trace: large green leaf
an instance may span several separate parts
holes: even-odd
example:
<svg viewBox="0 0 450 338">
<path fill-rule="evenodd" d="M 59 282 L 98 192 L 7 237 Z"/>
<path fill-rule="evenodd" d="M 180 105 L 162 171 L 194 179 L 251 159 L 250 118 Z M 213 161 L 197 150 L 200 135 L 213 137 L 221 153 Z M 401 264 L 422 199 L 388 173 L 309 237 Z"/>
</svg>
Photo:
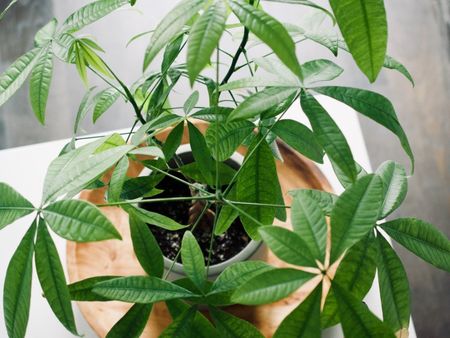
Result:
<svg viewBox="0 0 450 338">
<path fill-rule="evenodd" d="M 276 269 L 261 273 L 249 280 L 235 291 L 232 296 L 232 301 L 236 303 L 250 305 L 257 305 L 271 303 L 277 301 L 286 297 L 292 293 L 305 283 L 312 278 L 313 275 L 299 270 L 287 268 Z"/>
<path fill-rule="evenodd" d="M 279 121 L 273 126 L 272 131 L 274 133 L 295 150 L 318 163 L 323 163 L 323 151 L 316 137 L 312 131 L 302 124 L 294 120 L 283 119 Z"/>
<path fill-rule="evenodd" d="M 144 70 L 147 68 L 154 58 L 165 45 L 181 32 L 184 26 L 204 5 L 204 0 L 182 0 L 163 18 L 156 28 L 151 38 L 149 46 L 145 52 L 144 65 Z"/>
<path fill-rule="evenodd" d="M 338 303 L 339 313 L 345 337 L 352 338 L 359 338 L 363 337 L 372 338 L 394 338 L 395 336 L 385 324 L 373 314 L 370 311 L 367 306 L 354 296 L 348 291 L 339 286 L 335 283 L 332 287 Z"/>
<path fill-rule="evenodd" d="M 219 310 L 215 308 L 210 308 L 210 313 L 213 319 L 220 334 L 224 338 L 262 338 L 264 337 L 253 325 L 248 322 L 244 320 L 234 316 L 226 312 Z"/>
<path fill-rule="evenodd" d="M 111 87 L 102 91 L 95 96 L 93 100 L 94 101 L 93 122 L 95 123 L 112 105 L 116 102 L 120 95 L 120 92 L 116 89 Z"/>
<path fill-rule="evenodd" d="M 315 60 L 309 61 L 302 65 L 303 72 L 304 78 L 304 86 L 310 86 L 315 83 L 325 81 L 330 81 L 338 77 L 343 73 L 343 69 L 333 62 L 329 60 L 323 59 L 319 59 Z"/>
<path fill-rule="evenodd" d="M 53 18 L 35 34 L 34 42 L 36 47 L 41 47 L 51 41 L 54 37 L 56 30 L 58 22 L 56 18 Z"/>
<path fill-rule="evenodd" d="M 315 266 L 315 260 L 308 246 L 300 236 L 296 233 L 281 227 L 276 226 L 260 227 L 259 232 L 264 242 L 276 256 L 287 263 L 299 266 Z"/>
<path fill-rule="evenodd" d="M 20 194 L 7 184 L 0 182 L 0 229 L 1 229 L 17 220 L 18 219 L 32 213 L 34 209 L 33 205 Z"/>
<path fill-rule="evenodd" d="M 382 203 L 382 197 L 383 189 L 381 180 L 378 176 L 372 175 L 367 175 L 360 179 L 340 196 L 337 201 L 331 215 L 331 262 L 335 261 L 347 249 L 364 237 L 376 224 Z"/>
<path fill-rule="evenodd" d="M 152 310 L 152 304 L 134 304 L 127 312 L 111 329 L 106 336 L 106 338 L 121 338 L 125 337 L 130 338 L 139 338 L 145 327 L 148 321 L 150 314 Z"/>
<path fill-rule="evenodd" d="M 206 277 L 207 277 L 206 273 L 205 260 L 201 249 L 194 236 L 190 231 L 186 231 L 183 237 L 181 249 L 181 254 L 183 266 L 183 269 L 188 278 L 196 285 L 199 290 L 203 290 L 205 287 Z"/>
<path fill-rule="evenodd" d="M 224 30 L 228 14 L 225 4 L 222 0 L 216 0 L 195 23 L 190 31 L 188 43 L 187 62 L 187 67 L 191 85 L 192 85 L 199 74 L 210 61 L 213 52 L 217 45 Z"/>
<path fill-rule="evenodd" d="M 301 97 L 301 106 L 304 112 L 307 116 L 312 126 L 312 128 L 320 144 L 321 144 L 334 166 L 339 167 L 342 172 L 347 176 L 349 180 L 354 181 L 356 177 L 356 168 L 352 153 L 344 135 L 342 133 L 339 128 L 327 112 L 313 96 L 302 90 Z"/>
<path fill-rule="evenodd" d="M 252 203 L 263 203 L 272 204 L 277 203 L 277 199 L 276 190 L 277 186 L 276 182 L 278 179 L 275 162 L 270 148 L 265 141 L 261 141 L 260 145 L 255 149 L 251 147 L 239 175 L 237 180 L 236 195 L 238 201 Z M 271 225 L 275 216 L 275 212 L 274 208 L 248 205 L 239 205 L 240 208 L 259 222 L 264 225 Z M 259 224 L 253 220 L 241 214 L 240 217 L 246 231 L 254 239 L 258 239 L 259 235 L 257 231 Z M 253 153 L 250 157 L 251 151 Z"/>
<path fill-rule="evenodd" d="M 263 11 L 254 7 L 242 0 L 230 0 L 229 5 L 242 24 L 248 28 L 253 34 L 270 47 L 282 62 L 295 74 L 301 78 L 302 76 L 302 71 L 295 52 L 295 44 L 287 31 L 281 23 Z"/>
<path fill-rule="evenodd" d="M 189 138 L 192 149 L 193 156 L 197 164 L 200 171 L 205 179 L 209 182 L 215 182 L 215 177 L 213 177 L 211 169 L 215 168 L 215 163 L 212 158 L 203 135 L 192 123 L 188 122 Z"/>
<path fill-rule="evenodd" d="M 120 196 L 126 179 L 127 179 L 127 173 L 129 166 L 129 161 L 128 157 L 124 156 L 117 164 L 113 171 L 109 185 L 108 194 L 108 202 L 117 202 L 120 200 Z"/>
<path fill-rule="evenodd" d="M 44 221 L 40 220 L 38 227 L 35 252 L 36 252 L 35 259 L 36 268 L 39 279 L 44 295 L 48 302 L 54 314 L 65 327 L 74 335 L 78 335 L 73 312 L 71 305 L 71 299 L 68 287 L 67 288 L 63 267 L 60 260 L 58 252 Z"/>
<path fill-rule="evenodd" d="M 378 279 L 380 288 L 381 300 L 384 322 L 388 324 L 395 332 L 402 330 L 408 330 L 410 317 L 410 293 L 407 275 L 399 258 L 391 246 L 381 234 L 378 234 L 378 260 L 377 264 L 378 270 Z"/>
<path fill-rule="evenodd" d="M 426 222 L 412 218 L 401 218 L 382 224 L 382 228 L 396 241 L 429 263 L 439 268 L 450 272 L 450 242 L 446 236 L 432 225 Z"/>
<path fill-rule="evenodd" d="M 372 83 L 375 81 L 383 65 L 386 53 L 387 45 L 387 34 L 388 36 L 386 14 L 383 0 L 368 0 L 364 1 L 358 0 L 330 0 L 330 4 L 334 13 L 335 17 L 343 36 L 354 59 L 359 67 Z"/>
<path fill-rule="evenodd" d="M 52 168 L 49 168 L 47 176 L 44 185 L 44 191 L 43 198 L 44 202 L 49 202 L 64 194 L 81 189 L 87 184 L 98 177 L 122 158 L 127 153 L 134 148 L 132 146 L 124 145 L 109 149 L 105 151 L 89 156 L 81 156 L 80 152 L 73 154 L 66 154 L 63 159 L 57 161 L 51 164 Z M 61 171 L 55 171 L 60 167 Z"/>
<path fill-rule="evenodd" d="M 69 290 L 71 299 L 77 301 L 108 301 L 109 299 L 101 296 L 97 294 L 92 291 L 96 284 L 105 281 L 118 278 L 120 276 L 100 276 L 96 277 L 92 277 L 67 285 Z"/>
<path fill-rule="evenodd" d="M 41 50 L 40 48 L 35 48 L 20 57 L 12 64 L 6 69 L 4 73 L 0 75 L 0 106 L 4 104 L 23 84 L 35 65 L 37 59 L 40 54 Z"/>
<path fill-rule="evenodd" d="M 128 212 L 133 212 L 133 215 L 137 217 L 146 223 L 152 225 L 160 227 L 170 231 L 174 231 L 182 229 L 187 227 L 189 225 L 183 225 L 178 223 L 170 218 L 163 215 L 140 208 L 136 207 L 130 205 L 123 208 Z M 133 211 L 128 211 L 131 209 Z"/>
<path fill-rule="evenodd" d="M 34 239 L 36 231 L 36 222 L 34 222 L 29 229 L 19 244 L 11 259 L 6 272 L 3 294 L 3 309 L 5 322 L 8 335 L 11 338 L 21 338 L 25 337 L 29 314 L 31 294 L 32 276 L 32 265 L 34 250 Z"/>
<path fill-rule="evenodd" d="M 335 203 L 338 197 L 335 194 L 324 191 L 312 189 L 299 189 L 295 190 L 289 191 L 289 194 L 295 198 L 299 195 L 300 196 L 307 196 L 312 199 L 315 200 L 318 205 L 322 210 L 328 217 L 331 213 Z"/>
<path fill-rule="evenodd" d="M 131 212 L 129 216 L 130 218 L 130 229 L 134 252 L 141 265 L 148 275 L 161 278 L 164 271 L 164 266 L 163 255 L 158 243 L 147 225 L 140 219 Z"/>
<path fill-rule="evenodd" d="M 317 287 L 306 299 L 285 318 L 279 326 L 273 337 L 276 338 L 321 338 L 320 314 L 321 289 Z"/>
<path fill-rule="evenodd" d="M 215 123 L 211 123 L 206 132 L 205 137 L 206 143 L 213 157 L 219 161 L 224 161 L 230 157 L 242 143 L 252 132 L 254 128 L 253 122 L 245 121 L 236 121 L 238 122 L 220 123 L 218 125 Z"/>
<path fill-rule="evenodd" d="M 166 300 L 175 299 L 188 298 L 194 296 L 191 292 L 181 287 L 167 281 L 165 281 L 156 277 L 138 276 L 131 276 L 127 277 L 123 277 L 99 283 L 93 288 L 93 292 L 112 300 L 118 300 L 126 302 L 145 304 L 153 303 Z"/>
<path fill-rule="evenodd" d="M 379 218 L 384 218 L 397 209 L 406 197 L 408 186 L 407 176 L 404 167 L 397 163 L 392 161 L 386 161 L 377 169 L 376 174 L 379 175 L 383 183 L 384 191 L 384 199 Z"/>
<path fill-rule="evenodd" d="M 30 93 L 31 105 L 38 120 L 43 124 L 45 123 L 45 113 L 53 69 L 53 53 L 50 46 L 44 50 L 44 51 L 38 59 L 31 74 L 30 85 Z"/>
<path fill-rule="evenodd" d="M 282 87 L 269 87 L 252 95 L 247 97 L 228 117 L 228 121 L 242 120 L 245 119 L 252 118 L 262 113 L 275 107 L 279 104 L 283 102 L 292 95 L 298 91 L 298 88 Z"/>
<path fill-rule="evenodd" d="M 180 338 L 189 338 L 193 337 L 192 332 L 192 328 L 197 312 L 196 307 L 193 306 L 186 309 L 183 313 L 176 317 L 173 321 L 161 334 L 158 338 L 171 338 L 175 337 Z"/>
<path fill-rule="evenodd" d="M 315 199 L 309 195 L 308 191 L 299 190 L 292 201 L 291 210 L 291 220 L 294 231 L 300 236 L 315 259 L 324 262 L 327 236 L 327 224 L 325 218 L 325 214 L 316 199 Z"/>
<path fill-rule="evenodd" d="M 79 30 L 85 26 L 90 24 L 100 19 L 108 14 L 113 11 L 129 3 L 129 0 L 98 0 L 88 4 L 74 12 L 67 18 L 63 24 L 62 29 L 69 32 L 74 32 Z"/>
<path fill-rule="evenodd" d="M 399 122 L 394 108 L 391 102 L 383 96 L 377 93 L 361 89 L 342 87 L 321 87 L 313 89 L 315 91 L 328 96 L 329 96 L 346 104 L 362 114 L 373 120 L 391 131 L 398 137 L 403 148 L 410 158 L 413 167 L 414 169 L 414 157 L 407 137 Z"/>
<path fill-rule="evenodd" d="M 100 241 L 110 239 L 121 239 L 120 235 L 114 226 L 95 205 L 81 200 L 61 200 L 50 205 L 41 211 L 46 221 L 53 231 L 62 237 L 72 241 L 83 242 Z"/>
</svg>

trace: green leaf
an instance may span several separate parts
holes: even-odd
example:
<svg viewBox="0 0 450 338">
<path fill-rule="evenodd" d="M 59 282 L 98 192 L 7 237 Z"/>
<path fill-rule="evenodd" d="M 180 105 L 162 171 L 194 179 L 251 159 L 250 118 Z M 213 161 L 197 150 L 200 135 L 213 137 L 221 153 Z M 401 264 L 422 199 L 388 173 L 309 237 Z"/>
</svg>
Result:
<svg viewBox="0 0 450 338">
<path fill-rule="evenodd" d="M 34 239 L 36 231 L 36 222 L 34 222 L 24 236 L 13 255 L 7 269 L 4 283 L 3 302 L 3 310 L 8 337 L 13 338 L 21 338 L 25 337 L 29 314 L 31 294 L 32 276 L 32 265 L 34 250 Z"/>
<path fill-rule="evenodd" d="M 150 192 L 155 189 L 155 187 L 161 180 L 164 176 L 158 174 L 153 175 L 137 177 L 135 178 L 127 179 L 124 183 L 121 193 L 120 198 L 123 200 L 132 200 L 140 198 L 146 195 Z"/>
<path fill-rule="evenodd" d="M 414 157 L 408 139 L 399 122 L 394 108 L 391 102 L 383 96 L 377 93 L 360 89 L 344 87 L 321 87 L 313 89 L 315 91 L 328 96 L 329 96 L 346 104 L 362 114 L 373 120 L 391 131 L 398 137 L 403 148 L 410 158 L 413 169 L 414 169 Z"/>
<path fill-rule="evenodd" d="M 238 211 L 228 205 L 223 205 L 220 209 L 214 232 L 215 235 L 220 235 L 226 232 L 236 219 L 239 215 Z M 225 197 L 226 199 L 231 200 L 236 200 L 236 185 L 233 185 L 232 187 Z"/>
<path fill-rule="evenodd" d="M 129 0 L 98 0 L 88 4 L 71 14 L 65 21 L 62 26 L 62 29 L 67 32 L 73 32 L 77 31 L 86 26 L 100 19 L 115 10 L 129 3 Z"/>
<path fill-rule="evenodd" d="M 226 312 L 219 310 L 215 308 L 210 308 L 210 313 L 219 332 L 221 336 L 225 338 L 263 338 L 264 336 L 251 324 L 245 320 L 241 319 L 230 314 Z"/>
<path fill-rule="evenodd" d="M 353 245 L 366 235 L 376 224 L 381 206 L 383 189 L 381 179 L 375 175 L 367 175 L 360 179 L 343 193 L 341 195 L 336 202 L 331 215 L 331 262 L 337 260 L 342 253 Z"/>
<path fill-rule="evenodd" d="M 127 312 L 111 329 L 106 336 L 106 338 L 121 338 L 125 337 L 130 338 L 139 338 L 141 335 L 148 321 L 153 305 L 151 304 L 134 304 Z"/>
<path fill-rule="evenodd" d="M 273 337 L 276 338 L 321 338 L 320 314 L 321 289 L 317 287 L 314 291 L 282 321 Z"/>
<path fill-rule="evenodd" d="M 333 168 L 333 170 L 342 186 L 346 189 L 353 185 L 354 181 L 349 178 L 337 165 L 332 164 Z M 367 173 L 366 170 L 356 162 L 355 161 L 356 171 L 356 180 L 357 180 L 368 174 Z"/>
<path fill-rule="evenodd" d="M 283 119 L 276 122 L 272 129 L 273 132 L 291 147 L 300 153 L 318 163 L 323 163 L 323 151 L 314 133 L 304 125 L 294 120 Z"/>
<path fill-rule="evenodd" d="M 386 55 L 383 66 L 386 68 L 396 70 L 406 77 L 411 83 L 414 88 L 415 84 L 415 83 L 413 78 L 405 66 L 398 61 L 392 57 L 388 55 Z"/>
<path fill-rule="evenodd" d="M 53 67 L 53 54 L 52 50 L 49 46 L 42 54 L 37 61 L 35 65 L 31 74 L 30 85 L 30 93 L 31 105 L 35 114 L 37 118 L 41 124 L 45 124 L 45 114 L 48 96 L 52 77 Z"/>
<path fill-rule="evenodd" d="M 4 73 L 0 75 L 0 106 L 4 104 L 23 84 L 35 65 L 37 59 L 41 52 L 41 48 L 35 48 L 20 57 L 12 64 L 8 67 Z"/>
<path fill-rule="evenodd" d="M 325 218 L 325 214 L 316 200 L 306 191 L 299 190 L 291 203 L 291 221 L 294 230 L 304 242 L 304 244 L 309 250 L 315 259 L 324 262 L 327 236 L 327 224 Z"/>
<path fill-rule="evenodd" d="M 159 338 L 171 338 L 175 337 L 180 338 L 189 338 L 193 337 L 192 332 L 192 328 L 197 312 L 196 307 L 190 307 L 185 310 L 182 314 L 175 318 L 171 324 L 162 332 Z"/>
<path fill-rule="evenodd" d="M 235 289 L 248 281 L 254 277 L 264 272 L 269 271 L 274 269 L 273 267 L 263 262 L 259 261 L 245 261 L 236 263 L 226 268 L 218 277 L 214 282 L 210 290 L 209 294 L 212 294 L 230 291 Z"/>
<path fill-rule="evenodd" d="M 206 273 L 205 260 L 201 249 L 194 236 L 190 231 L 186 231 L 183 237 L 181 249 L 181 254 L 183 266 L 183 269 L 188 278 L 196 285 L 199 290 L 203 290 L 205 287 L 206 277 L 207 277 Z"/>
<path fill-rule="evenodd" d="M 36 47 L 41 47 L 52 40 L 54 37 L 56 30 L 58 22 L 56 18 L 53 18 L 44 26 L 37 32 L 34 39 L 34 43 Z"/>
<path fill-rule="evenodd" d="M 300 236 L 294 232 L 278 226 L 259 227 L 259 232 L 264 242 L 276 256 L 287 263 L 299 266 L 316 266 L 314 258 L 310 251 L 308 246 Z"/>
<path fill-rule="evenodd" d="M 33 212 L 34 208 L 32 204 L 10 186 L 4 183 L 0 183 L 0 229 L 1 229 L 19 219 Z"/>
<path fill-rule="evenodd" d="M 210 172 L 209 179 L 206 179 L 202 174 L 197 163 L 193 162 L 182 166 L 178 170 L 180 171 L 186 176 L 192 179 L 198 183 L 207 184 L 211 186 L 215 186 L 215 178 L 216 168 L 215 164 L 211 169 L 210 167 Z M 228 185 L 235 175 L 236 171 L 225 163 L 220 162 L 219 165 L 219 185 Z"/>
<path fill-rule="evenodd" d="M 113 279 L 116 279 L 120 276 L 100 276 L 96 277 L 93 277 L 82 280 L 68 285 L 68 287 L 71 299 L 75 301 L 107 301 L 110 299 L 100 296 L 92 291 L 95 285 L 101 282 L 106 281 Z"/>
<path fill-rule="evenodd" d="M 378 279 L 380 288 L 381 300 L 384 322 L 388 324 L 395 332 L 402 330 L 408 330 L 410 317 L 411 313 L 410 308 L 410 293 L 407 275 L 399 258 L 391 246 L 379 232 L 377 237 L 378 243 L 378 260 L 377 264 L 378 270 Z"/>
<path fill-rule="evenodd" d="M 283 87 L 269 87 L 252 95 L 247 97 L 228 117 L 228 122 L 238 120 L 242 120 L 252 118 L 262 113 L 275 107 L 279 104 L 283 102 L 292 95 L 296 93 L 299 90 L 297 88 Z"/>
<path fill-rule="evenodd" d="M 95 205 L 81 200 L 62 200 L 49 205 L 42 212 L 46 221 L 53 231 L 63 238 L 74 241 L 81 242 L 88 242 L 105 240 L 110 239 L 121 239 L 120 235 L 114 226 Z"/>
<path fill-rule="evenodd" d="M 194 91 L 188 98 L 185 103 L 184 102 L 183 109 L 185 114 L 189 114 L 195 107 L 198 102 L 199 98 L 199 93 L 198 91 Z"/>
<path fill-rule="evenodd" d="M 166 160 L 170 160 L 174 155 L 178 149 L 181 143 L 183 134 L 184 132 L 184 122 L 180 122 L 175 128 L 173 128 L 166 140 L 162 148 L 164 155 L 164 156 Z"/>
<path fill-rule="evenodd" d="M 265 141 L 261 141 L 255 150 L 256 143 L 249 149 L 243 166 L 237 179 L 236 196 L 238 201 L 250 203 L 261 203 L 272 204 L 277 203 L 277 199 L 276 190 L 277 186 L 276 182 L 278 179 L 275 162 L 270 148 Z M 267 225 L 271 225 L 275 216 L 275 212 L 274 208 L 248 205 L 240 205 L 239 208 L 257 220 L 259 223 L 241 214 L 240 217 L 246 231 L 254 240 L 260 237 L 257 231 L 260 224 Z M 258 142 L 259 138 L 255 140 Z"/>
<path fill-rule="evenodd" d="M 184 37 L 184 33 L 182 33 L 176 38 L 171 42 L 169 43 L 165 49 L 162 62 L 161 65 L 161 73 L 166 73 L 170 68 L 170 67 L 176 59 L 180 52 L 183 44 Z"/>
<path fill-rule="evenodd" d="M 247 27 L 250 31 L 273 50 L 273 51 L 279 58 L 293 73 L 302 78 L 302 71 L 297 59 L 295 51 L 295 44 L 287 31 L 281 23 L 260 9 L 256 8 L 242 0 L 230 0 L 229 4 L 232 10 L 242 24 Z"/>
<path fill-rule="evenodd" d="M 94 104 L 93 119 L 93 123 L 96 123 L 97 120 L 116 102 L 120 95 L 120 92 L 116 89 L 111 87 L 102 91 L 95 96 L 93 100 L 95 105 Z"/>
<path fill-rule="evenodd" d="M 226 120 L 229 115 L 233 110 L 233 108 L 225 107 L 210 107 L 199 110 L 191 115 L 194 119 L 195 118 L 209 122 L 219 121 L 222 122 L 226 121 Z"/>
<path fill-rule="evenodd" d="M 331 213 L 335 203 L 338 197 L 335 194 L 324 191 L 311 189 L 299 189 L 295 190 L 289 191 L 289 194 L 295 198 L 299 195 L 302 196 L 308 196 L 308 198 L 314 199 L 318 205 L 328 217 Z"/>
<path fill-rule="evenodd" d="M 155 146 L 149 146 L 145 147 L 141 147 L 136 149 L 129 152 L 129 154 L 135 155 L 139 155 L 156 157 L 164 159 L 164 154 L 161 149 Z"/>
<path fill-rule="evenodd" d="M 352 338 L 358 338 L 363 337 L 372 338 L 394 338 L 394 335 L 384 323 L 373 314 L 370 311 L 366 305 L 352 295 L 351 293 L 334 283 L 332 287 L 338 303 L 339 313 L 345 337 Z"/>
<path fill-rule="evenodd" d="M 192 86 L 196 78 L 209 62 L 213 52 L 217 45 L 225 29 L 225 26 L 228 14 L 225 3 L 221 0 L 216 0 L 196 21 L 189 34 L 187 58 L 187 68 L 190 80 Z"/>
<path fill-rule="evenodd" d="M 51 170 L 49 169 L 44 186 L 44 191 L 43 198 L 44 202 L 49 202 L 69 192 L 78 191 L 84 187 L 85 185 L 98 177 L 112 166 L 134 147 L 125 145 L 112 148 L 108 150 L 89 156 L 82 156 L 78 153 L 69 155 L 69 154 L 64 155 L 64 159 L 57 161 L 53 166 Z M 55 172 L 58 168 L 62 169 L 58 172 Z"/>
<path fill-rule="evenodd" d="M 182 31 L 184 26 L 204 5 L 204 0 L 182 0 L 163 18 L 156 28 L 151 38 L 149 46 L 145 52 L 144 65 L 144 70 L 147 68 L 154 58 L 164 46 Z"/>
<path fill-rule="evenodd" d="M 231 157 L 236 150 L 242 143 L 252 132 L 254 128 L 253 122 L 245 121 L 237 121 L 239 122 L 219 123 L 218 125 L 215 123 L 211 123 L 206 131 L 205 138 L 206 143 L 213 157 L 219 161 L 224 161 Z"/>
<path fill-rule="evenodd" d="M 301 106 L 304 112 L 307 116 L 312 126 L 312 128 L 319 142 L 324 149 L 333 165 L 339 167 L 342 172 L 352 181 L 354 181 L 356 177 L 356 171 L 354 159 L 349 146 L 344 136 L 336 124 L 327 112 L 313 96 L 302 90 L 301 97 Z"/>
<path fill-rule="evenodd" d="M 44 295 L 48 302 L 53 312 L 58 319 L 64 326 L 68 330 L 75 335 L 78 335 L 73 312 L 71 305 L 71 300 L 69 290 L 67 286 L 63 268 L 55 245 L 46 226 L 45 221 L 41 219 L 38 226 L 35 253 L 36 251 L 35 260 L 36 268 L 39 279 Z"/>
<path fill-rule="evenodd" d="M 311 1 L 307 0 L 264 0 L 266 1 L 273 2 L 286 3 L 306 6 L 321 10 L 322 11 L 326 14 L 330 16 L 334 23 L 335 21 L 333 14 L 323 7 L 320 6 Z"/>
<path fill-rule="evenodd" d="M 118 163 L 113 171 L 109 185 L 108 194 L 108 202 L 116 202 L 120 201 L 120 197 L 123 187 L 125 181 L 127 177 L 127 173 L 129 166 L 129 161 L 127 157 L 123 157 Z"/>
<path fill-rule="evenodd" d="M 412 218 L 400 218 L 383 224 L 380 226 L 396 241 L 426 261 L 435 266 L 446 271 L 450 272 L 450 242 L 446 236 L 432 225 L 426 222 Z"/>
<path fill-rule="evenodd" d="M 160 214 L 148 211 L 144 209 L 136 207 L 130 205 L 123 208 L 129 213 L 132 209 L 133 214 L 144 222 L 148 224 L 160 227 L 170 231 L 174 231 L 182 229 L 187 227 L 189 225 L 183 225 L 178 223 L 170 218 Z"/>
<path fill-rule="evenodd" d="M 371 82 L 375 81 L 383 65 L 386 53 L 388 35 L 386 13 L 383 1 L 375 0 L 366 1 L 354 0 L 330 0 L 330 4 L 333 11 L 342 34 L 348 46 L 349 50 L 361 71 L 366 75 Z"/>
<path fill-rule="evenodd" d="M 117 300 L 125 302 L 129 302 L 143 304 L 148 304 L 171 299 L 189 298 L 194 296 L 191 292 L 181 287 L 167 281 L 155 277 L 139 276 L 130 276 L 128 277 L 123 277 L 99 283 L 93 288 L 93 292 L 112 300 Z"/>
<path fill-rule="evenodd" d="M 232 296 L 232 301 L 239 304 L 252 305 L 260 305 L 275 302 L 288 296 L 309 280 L 310 280 L 313 275 L 299 270 L 287 268 L 275 269 L 259 274 L 248 281 L 234 292 Z"/>
<path fill-rule="evenodd" d="M 73 134 L 77 134 L 80 128 L 80 124 L 84 119 L 87 113 L 91 107 L 92 106 L 93 94 L 96 87 L 92 87 L 87 91 L 83 97 L 78 109 L 74 125 Z"/>
<path fill-rule="evenodd" d="M 161 278 L 164 271 L 164 266 L 163 255 L 158 243 L 150 230 L 146 224 L 132 213 L 130 213 L 130 229 L 134 252 L 135 252 L 136 256 L 142 267 L 148 275 Z"/>
<path fill-rule="evenodd" d="M 215 182 L 215 177 L 213 177 L 211 169 L 215 167 L 215 163 L 212 158 L 207 146 L 205 139 L 203 135 L 192 123 L 188 122 L 189 138 L 191 146 L 194 159 L 197 164 L 200 171 L 205 179 L 209 182 Z"/>
<path fill-rule="evenodd" d="M 384 189 L 384 199 L 379 218 L 381 219 L 386 217 L 399 207 L 405 198 L 407 193 L 408 185 L 407 176 L 404 167 L 397 163 L 392 161 L 386 161 L 377 169 L 376 174 L 381 177 Z"/>
<path fill-rule="evenodd" d="M 322 59 L 314 60 L 304 63 L 302 66 L 304 78 L 304 85 L 309 86 L 315 83 L 325 81 L 330 81 L 338 77 L 343 73 L 343 69 L 330 60 Z"/>
</svg>

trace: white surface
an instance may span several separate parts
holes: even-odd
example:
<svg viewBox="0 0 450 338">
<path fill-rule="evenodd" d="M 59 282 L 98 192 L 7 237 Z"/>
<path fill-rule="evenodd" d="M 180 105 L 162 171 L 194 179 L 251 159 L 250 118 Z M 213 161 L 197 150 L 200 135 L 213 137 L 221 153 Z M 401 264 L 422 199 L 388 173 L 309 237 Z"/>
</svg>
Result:
<svg viewBox="0 0 450 338">
<path fill-rule="evenodd" d="M 43 182 L 48 165 L 58 154 L 60 150 L 68 141 L 62 140 L 0 151 L 0 182 L 5 182 L 11 186 L 35 204 L 39 204 Z M 355 112 L 341 103 L 325 97 L 319 97 L 320 101 L 332 116 L 345 135 L 352 150 L 355 160 L 366 170 L 371 171 L 370 163 L 358 120 Z M 37 338 L 46 337 L 73 337 L 57 320 L 43 297 L 36 274 L 34 272 L 31 306 L 27 337 Z M 8 263 L 15 249 L 32 221 L 32 216 L 28 216 L 1 230 L 0 237 L 0 289 L 3 290 L 3 284 Z M 379 299 L 379 290 L 376 282 L 366 298 L 366 302 L 374 313 L 381 317 L 381 307 Z M 334 174 L 328 160 L 320 167 L 332 185 L 336 193 L 341 193 L 343 189 Z M 82 317 L 75 305 L 74 307 L 78 330 L 82 334 L 87 338 L 92 338 L 96 336 Z M 297 103 L 283 118 L 295 119 L 306 124 L 306 120 Z M 54 236 L 55 242 L 64 265 L 66 260 L 65 240 Z M 0 337 L 7 337 L 3 314 L 3 306 L 0 306 Z M 414 329 L 411 323 L 410 332 L 410 338 L 416 337 Z"/>
</svg>

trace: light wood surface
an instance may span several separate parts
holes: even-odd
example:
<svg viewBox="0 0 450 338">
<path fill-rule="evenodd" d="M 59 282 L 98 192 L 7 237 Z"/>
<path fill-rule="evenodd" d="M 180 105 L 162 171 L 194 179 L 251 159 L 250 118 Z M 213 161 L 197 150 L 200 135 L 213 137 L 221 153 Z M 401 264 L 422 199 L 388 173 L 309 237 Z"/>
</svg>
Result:
<svg viewBox="0 0 450 338">
<path fill-rule="evenodd" d="M 129 229 L 128 216 L 122 209 L 115 207 L 106 207 L 101 209 L 115 225 L 122 236 L 122 241 L 115 240 L 92 243 L 83 243 L 67 242 L 67 259 L 70 282 L 74 282 L 94 276 L 107 275 L 145 275 L 138 262 L 133 251 Z M 280 143 L 280 150 L 285 162 L 277 161 L 277 169 L 285 203 L 290 206 L 292 200 L 287 191 L 302 188 L 310 188 L 331 191 L 330 186 L 322 173 L 312 162 Z M 226 309 L 232 313 L 253 323 L 267 337 L 271 337 L 281 321 L 291 311 L 308 295 L 310 290 L 321 281 L 315 278 L 288 298 L 275 303 L 256 307 L 240 306 L 233 306 Z M 78 302 L 78 306 L 88 322 L 99 337 L 104 337 L 111 328 L 126 312 L 130 308 L 131 304 L 115 302 Z M 141 337 L 157 337 L 172 320 L 164 303 L 157 303 L 154 307 L 148 323 Z M 81 198 L 97 204 L 104 203 L 104 189 L 81 192 Z M 264 260 L 276 267 L 284 267 L 289 266 L 277 258 L 266 249 L 263 254 Z M 136 177 L 143 168 L 136 162 L 132 162 L 128 173 L 129 177 Z M 204 132 L 207 127 L 205 123 L 197 122 L 197 127 Z M 277 221 L 275 225 L 291 228 L 290 222 L 283 223 Z M 188 136 L 186 128 L 182 144 L 188 143 Z M 160 135 L 161 139 L 166 138 L 168 131 Z M 288 220 L 290 219 L 290 212 L 287 208 Z M 245 149 L 241 148 L 239 152 L 244 153 Z"/>
</svg>

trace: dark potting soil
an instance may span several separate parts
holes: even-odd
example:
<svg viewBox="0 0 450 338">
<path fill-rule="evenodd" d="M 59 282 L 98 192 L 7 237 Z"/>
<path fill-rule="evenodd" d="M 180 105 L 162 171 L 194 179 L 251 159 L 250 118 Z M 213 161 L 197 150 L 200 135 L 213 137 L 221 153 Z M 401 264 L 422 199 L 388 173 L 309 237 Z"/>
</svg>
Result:
<svg viewBox="0 0 450 338">
<path fill-rule="evenodd" d="M 230 227 L 227 232 L 219 236 L 215 236 L 212 248 L 211 260 L 210 265 L 219 264 L 231 258 L 243 250 L 250 243 L 250 238 L 246 233 L 240 220 L 237 218 Z M 175 202 L 167 201 L 169 202 L 145 203 L 140 204 L 141 208 L 164 215 L 182 224 L 193 224 L 203 208 L 204 204 L 198 204 L 194 206 L 191 201 L 179 201 Z M 175 258 L 181 247 L 181 243 L 185 230 L 191 230 L 190 227 L 176 231 L 171 231 L 155 226 L 148 224 L 149 228 L 152 232 L 160 246 L 164 256 L 172 260 Z M 206 262 L 209 254 L 211 234 L 213 224 L 215 207 L 212 205 L 202 218 L 193 233 L 197 240 L 203 253 Z M 165 176 L 156 188 L 163 190 L 161 194 L 157 195 L 158 198 L 177 197 L 188 197 L 192 195 L 188 186 L 170 177 Z M 173 173 L 177 177 L 184 178 L 181 174 Z M 178 260 L 181 264 L 181 256 Z"/>
</svg>

